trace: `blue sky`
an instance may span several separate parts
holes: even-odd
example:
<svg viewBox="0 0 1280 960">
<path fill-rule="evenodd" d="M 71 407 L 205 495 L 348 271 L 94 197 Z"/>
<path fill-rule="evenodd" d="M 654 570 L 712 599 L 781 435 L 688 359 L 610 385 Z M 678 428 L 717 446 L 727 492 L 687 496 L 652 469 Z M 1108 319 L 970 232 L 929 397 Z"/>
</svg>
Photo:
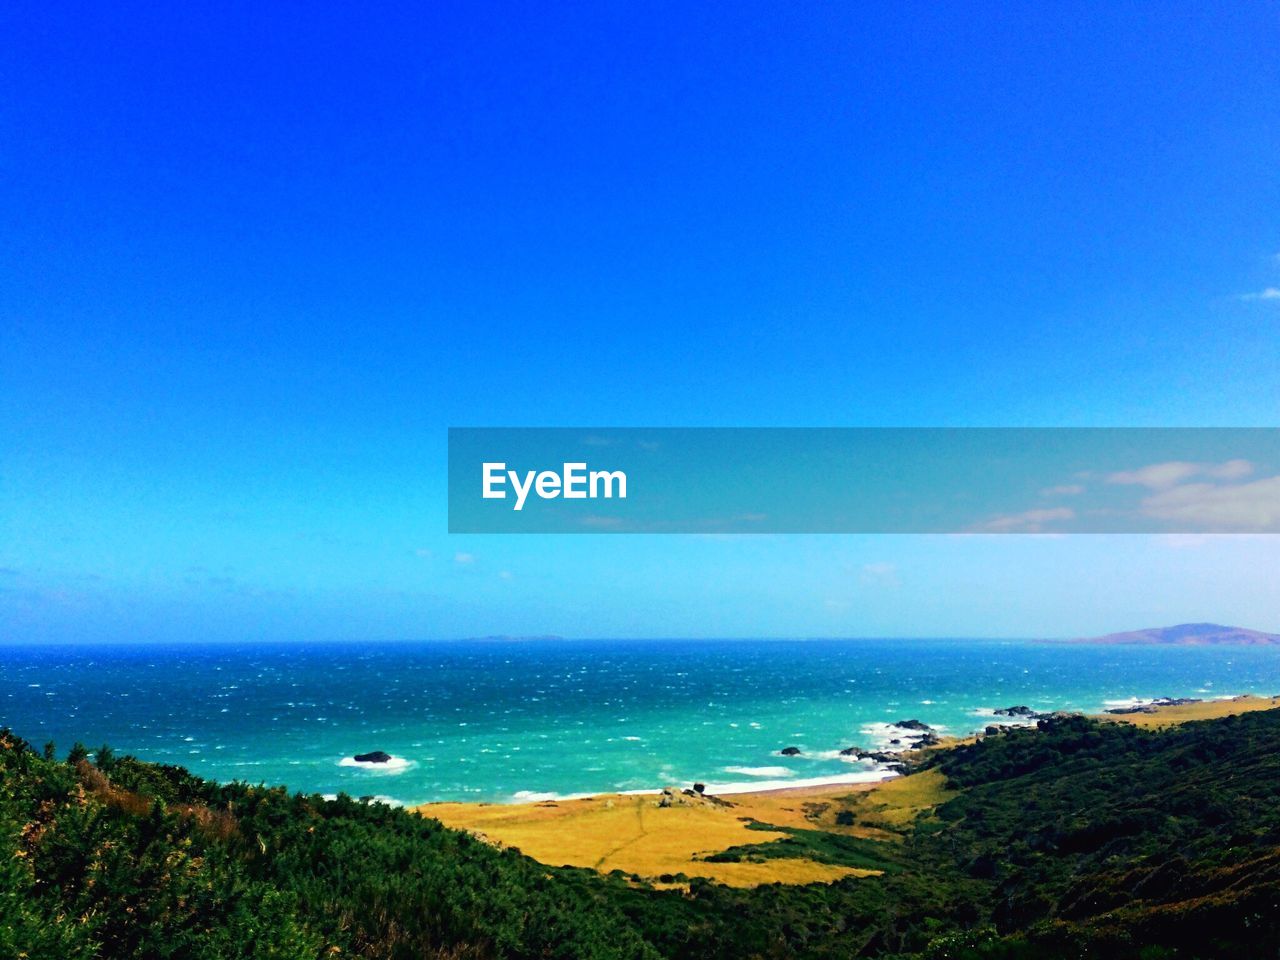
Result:
<svg viewBox="0 0 1280 960">
<path fill-rule="evenodd" d="M 7 51 L 0 82 L 0 629 L 9 640 L 419 637 L 553 632 L 571 635 L 1062 635 L 1202 618 L 1280 629 L 1275 538 L 451 537 L 445 533 L 445 429 L 452 425 L 964 426 L 1275 426 L 1280 386 L 1280 292 L 1280 131 L 1275 118 L 1280 27 L 1271 4 L 1239 2 L 1220 9 L 1169 4 L 908 5 L 762 4 L 727 10 L 652 5 L 548 11 L 545 5 L 354 11 L 185 5 L 180 10 L 7 8 L 0 16 Z"/>
</svg>

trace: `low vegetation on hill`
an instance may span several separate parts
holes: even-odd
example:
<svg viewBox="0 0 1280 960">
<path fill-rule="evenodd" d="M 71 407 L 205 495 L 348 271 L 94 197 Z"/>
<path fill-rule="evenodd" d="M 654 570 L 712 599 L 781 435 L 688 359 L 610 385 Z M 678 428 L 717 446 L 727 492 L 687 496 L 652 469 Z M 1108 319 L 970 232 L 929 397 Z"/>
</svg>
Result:
<svg viewBox="0 0 1280 960">
<path fill-rule="evenodd" d="M 932 754 L 925 771 L 898 782 L 898 797 L 859 793 L 826 806 L 813 830 L 793 824 L 764 831 L 717 854 L 754 862 L 803 853 L 816 861 L 877 871 L 827 884 L 733 888 L 699 878 L 666 890 L 625 874 L 547 867 L 512 849 L 500 849 L 423 816 L 345 797 L 331 801 L 261 786 L 213 784 L 179 769 L 76 747 L 65 760 L 0 733 L 0 957 L 68 960 L 154 958 L 311 960 L 347 956 L 392 960 L 516 958 L 912 958 L 938 960 L 1078 957 L 1123 958 L 1274 957 L 1280 949 L 1280 711 L 1270 710 L 1156 730 L 1073 717 L 1053 718 Z"/>
</svg>

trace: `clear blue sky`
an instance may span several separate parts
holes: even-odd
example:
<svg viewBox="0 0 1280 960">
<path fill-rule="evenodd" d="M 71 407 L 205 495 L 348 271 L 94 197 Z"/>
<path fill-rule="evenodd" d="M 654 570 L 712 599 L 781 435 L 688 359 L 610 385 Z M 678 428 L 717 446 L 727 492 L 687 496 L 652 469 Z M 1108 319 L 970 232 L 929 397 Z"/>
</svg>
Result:
<svg viewBox="0 0 1280 960">
<path fill-rule="evenodd" d="M 377 638 L 556 632 L 569 635 L 1070 634 L 1188 619 L 1220 619 L 1280 630 L 1279 549 L 1274 539 L 790 537 L 449 537 L 445 532 L 445 429 L 451 425 L 1276 425 L 1280 401 L 1279 19 L 1273 3 L 1230 4 L 836 4 L 515 6 L 507 4 L 329 11 L 277 5 L 6 7 L 0 17 L 0 531 L 0 640 Z"/>
</svg>

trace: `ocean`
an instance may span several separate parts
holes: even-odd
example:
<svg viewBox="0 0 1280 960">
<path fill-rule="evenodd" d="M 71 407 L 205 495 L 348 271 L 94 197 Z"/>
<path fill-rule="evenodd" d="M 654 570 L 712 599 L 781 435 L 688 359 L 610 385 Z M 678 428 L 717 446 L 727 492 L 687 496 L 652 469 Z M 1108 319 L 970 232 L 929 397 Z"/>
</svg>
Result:
<svg viewBox="0 0 1280 960">
<path fill-rule="evenodd" d="M 0 723 L 38 746 L 52 738 L 62 755 L 76 741 L 185 767 L 210 778 L 282 785 L 301 792 L 375 797 L 405 805 L 439 800 L 510 801 L 703 782 L 723 791 L 810 781 L 873 779 L 882 775 L 871 762 L 839 757 L 841 747 L 884 745 L 897 721 L 916 718 L 947 734 L 966 734 L 992 723 L 992 709 L 1021 704 L 1040 710 L 1094 710 L 1160 696 L 1212 697 L 1280 692 L 1280 648 L 1059 645 L 1025 641 L 852 639 L 848 640 L 545 640 L 301 645 L 0 646 Z M 356 764 L 354 754 L 379 750 L 394 756 L 386 765 Z M 788 746 L 801 748 L 798 756 L 779 755 Z"/>
</svg>

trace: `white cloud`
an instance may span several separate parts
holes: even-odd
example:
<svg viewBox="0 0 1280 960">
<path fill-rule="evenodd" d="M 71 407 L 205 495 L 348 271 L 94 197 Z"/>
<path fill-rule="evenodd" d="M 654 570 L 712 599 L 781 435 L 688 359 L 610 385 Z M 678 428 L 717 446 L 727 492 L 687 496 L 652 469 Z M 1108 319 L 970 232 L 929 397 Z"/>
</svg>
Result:
<svg viewBox="0 0 1280 960">
<path fill-rule="evenodd" d="M 1234 459 L 1212 467 L 1206 471 L 1207 475 L 1219 479 L 1241 479 L 1252 474 L 1254 469 L 1253 464 L 1246 460 L 1240 459 Z"/>
<path fill-rule="evenodd" d="M 1207 477 L 1224 480 L 1240 479 L 1253 473 L 1253 466 L 1248 460 L 1234 459 L 1218 464 L 1205 464 L 1182 461 L 1173 461 L 1149 465 L 1135 470 L 1112 473 L 1106 478 L 1109 483 L 1123 485 L 1141 485 L 1153 490 L 1161 490 L 1171 488 L 1192 477 Z"/>
<path fill-rule="evenodd" d="M 455 554 L 455 563 L 459 565 L 468 565 L 473 564 L 476 558 L 472 553 L 466 552 L 459 552 Z"/>
<path fill-rule="evenodd" d="M 1040 491 L 1040 495 L 1044 497 L 1065 496 L 1075 496 L 1085 492 L 1085 486 L 1080 484 L 1065 484 L 1046 488 Z"/>
<path fill-rule="evenodd" d="M 1246 302 L 1275 301 L 1280 301 L 1280 288 L 1274 287 L 1268 287 L 1258 291 L 1239 294 L 1237 299 Z"/>
<path fill-rule="evenodd" d="M 1204 483 L 1185 484 L 1156 492 L 1141 502 L 1141 511 L 1148 516 L 1169 522 L 1215 530 L 1280 531 L 1280 475 L 1246 483 L 1223 485 Z"/>
<path fill-rule="evenodd" d="M 1047 524 L 1074 519 L 1076 515 L 1073 509 L 1065 507 L 1027 510 L 1021 513 L 999 516 L 980 525 L 977 530 L 981 532 L 1002 533 L 1035 533 L 1042 532 Z"/>
<path fill-rule="evenodd" d="M 1171 487 L 1183 480 L 1196 475 L 1200 469 L 1198 464 L 1180 461 L 1174 461 L 1150 465 L 1135 470 L 1114 472 L 1107 477 L 1107 483 L 1125 485 L 1140 485 L 1153 489 L 1159 489 Z"/>
</svg>

